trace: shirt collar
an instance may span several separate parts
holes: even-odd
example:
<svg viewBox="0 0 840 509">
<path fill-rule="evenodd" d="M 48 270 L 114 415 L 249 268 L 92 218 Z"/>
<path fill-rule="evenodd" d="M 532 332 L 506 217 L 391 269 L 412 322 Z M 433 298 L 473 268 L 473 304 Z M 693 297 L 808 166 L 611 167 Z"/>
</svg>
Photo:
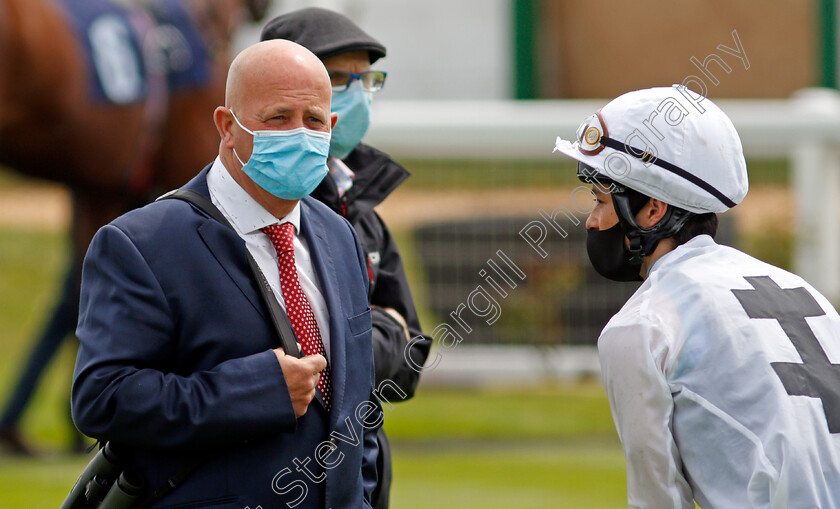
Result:
<svg viewBox="0 0 840 509">
<path fill-rule="evenodd" d="M 208 187 L 229 221 L 240 234 L 254 233 L 262 228 L 273 224 L 292 223 L 295 229 L 296 234 L 300 234 L 300 202 L 298 201 L 292 211 L 283 218 L 276 218 L 253 198 L 235 181 L 218 156 L 208 173 L 207 178 Z"/>
<path fill-rule="evenodd" d="M 710 235 L 702 234 L 693 238 L 657 259 L 648 269 L 645 279 L 649 278 L 655 270 L 658 270 L 667 265 L 673 260 L 679 260 L 686 250 L 696 248 L 703 248 L 715 245 L 717 244 Z"/>
</svg>

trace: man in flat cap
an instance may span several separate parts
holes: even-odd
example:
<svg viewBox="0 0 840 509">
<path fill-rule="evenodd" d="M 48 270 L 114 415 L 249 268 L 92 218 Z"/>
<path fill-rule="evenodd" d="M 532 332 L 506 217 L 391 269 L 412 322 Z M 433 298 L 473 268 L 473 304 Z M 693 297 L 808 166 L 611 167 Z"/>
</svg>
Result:
<svg viewBox="0 0 840 509">
<path fill-rule="evenodd" d="M 408 172 L 384 153 L 361 143 L 370 123 L 372 94 L 381 89 L 386 79 L 386 72 L 371 70 L 371 65 L 386 54 L 385 47 L 343 15 L 322 8 L 306 8 L 279 16 L 267 23 L 262 32 L 261 40 L 278 39 L 291 40 L 309 49 L 325 64 L 332 82 L 332 112 L 339 115 L 330 141 L 329 175 L 311 195 L 349 220 L 356 230 L 366 256 L 370 281 L 369 299 L 372 312 L 374 356 L 377 392 L 393 402 L 411 398 L 418 384 L 420 371 L 428 355 L 431 342 L 422 332 L 397 246 L 386 225 L 373 209 L 409 176 Z M 374 508 L 387 508 L 391 476 L 390 449 L 384 433 L 380 430 L 379 482 L 374 493 Z"/>
</svg>

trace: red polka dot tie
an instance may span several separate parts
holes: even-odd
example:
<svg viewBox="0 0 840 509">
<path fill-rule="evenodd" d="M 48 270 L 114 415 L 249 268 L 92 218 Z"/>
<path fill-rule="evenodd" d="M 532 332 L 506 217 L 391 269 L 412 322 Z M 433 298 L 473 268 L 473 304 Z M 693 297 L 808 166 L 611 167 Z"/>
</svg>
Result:
<svg viewBox="0 0 840 509">
<path fill-rule="evenodd" d="M 277 252 L 282 294 L 286 305 L 286 310 L 304 355 L 322 354 L 326 359 L 325 351 L 317 322 L 308 300 L 301 288 L 296 270 L 294 254 L 294 225 L 288 222 L 281 225 L 271 225 L 261 229 L 271 240 Z M 330 377 L 330 370 L 329 365 L 321 373 L 318 384 L 326 409 L 330 411 L 331 382 Z"/>
</svg>

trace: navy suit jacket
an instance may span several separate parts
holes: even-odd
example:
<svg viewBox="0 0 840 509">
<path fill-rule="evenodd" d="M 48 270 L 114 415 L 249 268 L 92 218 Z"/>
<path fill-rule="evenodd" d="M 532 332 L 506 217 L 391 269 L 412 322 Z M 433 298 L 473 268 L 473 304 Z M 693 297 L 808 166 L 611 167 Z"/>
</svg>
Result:
<svg viewBox="0 0 840 509">
<path fill-rule="evenodd" d="M 272 349 L 280 344 L 247 262 L 245 243 L 236 233 L 181 200 L 163 200 L 127 213 L 98 231 L 84 261 L 78 336 L 81 342 L 74 378 L 72 406 L 75 423 L 83 433 L 119 446 L 153 491 L 196 458 L 206 458 L 189 480 L 153 507 L 289 507 L 334 509 L 367 507 L 376 481 L 376 432 L 383 418 L 374 393 L 370 311 L 367 302 L 367 268 L 351 224 L 312 198 L 301 200 L 301 231 L 308 243 L 317 275 L 330 313 L 330 364 L 333 387 L 331 412 L 326 412 L 319 395 L 302 418 L 296 418 L 280 365 Z M 205 169 L 185 187 L 209 196 Z"/>
</svg>

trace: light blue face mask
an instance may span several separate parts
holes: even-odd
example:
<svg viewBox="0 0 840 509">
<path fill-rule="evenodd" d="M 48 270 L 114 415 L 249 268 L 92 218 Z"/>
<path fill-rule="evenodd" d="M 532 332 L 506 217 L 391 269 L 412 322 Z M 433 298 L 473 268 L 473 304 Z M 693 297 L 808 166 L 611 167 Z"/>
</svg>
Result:
<svg viewBox="0 0 840 509">
<path fill-rule="evenodd" d="M 244 164 L 234 148 L 234 155 L 242 166 L 243 172 L 264 190 L 279 198 L 287 200 L 298 200 L 310 194 L 328 173 L 327 160 L 330 143 L 330 133 L 311 130 L 303 127 L 289 130 L 268 130 L 252 131 L 244 127 L 231 109 L 231 114 L 238 125 L 253 136 L 253 150 L 248 162 Z"/>
<path fill-rule="evenodd" d="M 332 97 L 331 111 L 338 114 L 338 119 L 332 131 L 329 155 L 342 160 L 359 144 L 366 133 L 371 121 L 371 112 L 372 94 L 362 89 L 360 81 L 352 82 L 349 88 L 341 92 L 333 92 Z"/>
</svg>

